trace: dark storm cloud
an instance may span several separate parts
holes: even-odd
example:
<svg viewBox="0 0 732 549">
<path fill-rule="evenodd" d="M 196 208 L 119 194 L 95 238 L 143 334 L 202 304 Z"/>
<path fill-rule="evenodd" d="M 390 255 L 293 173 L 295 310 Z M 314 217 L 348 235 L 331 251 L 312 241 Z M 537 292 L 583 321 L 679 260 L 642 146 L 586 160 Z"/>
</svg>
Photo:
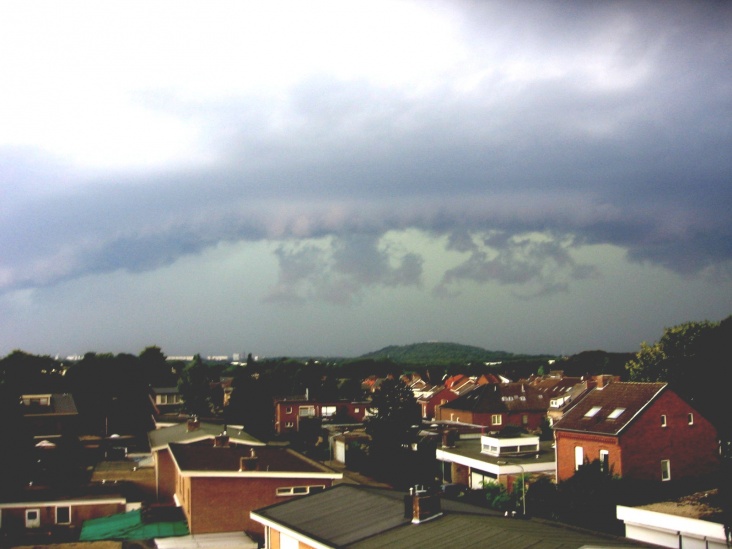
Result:
<svg viewBox="0 0 732 549">
<path fill-rule="evenodd" d="M 436 236 L 449 234 L 449 249 L 471 254 L 462 264 L 447 271 L 437 291 L 451 293 L 462 279 L 511 285 L 520 296 L 565 290 L 570 281 L 597 275 L 592 266 L 574 263 L 568 251 L 578 244 L 611 244 L 623 247 L 631 260 L 651 262 L 687 276 L 726 266 L 732 258 L 732 37 L 732 6 L 726 3 L 534 3 L 523 5 L 478 2 L 458 5 L 465 48 L 450 73 L 422 88 L 385 85 L 363 77 L 343 78 L 322 68 L 301 79 L 280 98 L 247 94 L 210 101 L 174 98 L 171 91 L 145 94 L 145 104 L 198 120 L 215 153 L 209 165 L 134 175 L 87 174 L 84 181 L 58 191 L 53 188 L 71 177 L 62 163 L 11 149 L 1 151 L 5 168 L 0 178 L 3 200 L 0 224 L 0 292 L 52 283 L 93 273 L 151 270 L 224 241 L 329 237 L 328 246 L 308 243 L 277 248 L 281 274 L 269 297 L 274 300 L 316 298 L 345 303 L 363 287 L 419 284 L 423 260 L 417 253 L 381 249 L 379 238 L 389 231 L 416 227 Z M 525 238 L 529 231 L 549 235 L 544 242 Z"/>
<path fill-rule="evenodd" d="M 281 246 L 275 251 L 279 261 L 280 271 L 279 279 L 267 298 L 271 301 L 299 301 L 313 298 L 335 303 L 348 303 L 360 294 L 362 289 L 375 286 L 396 287 L 420 284 L 422 272 L 422 258 L 417 254 L 381 247 L 377 236 L 366 234 L 354 234 L 315 245 L 298 245 L 294 247 Z"/>
</svg>

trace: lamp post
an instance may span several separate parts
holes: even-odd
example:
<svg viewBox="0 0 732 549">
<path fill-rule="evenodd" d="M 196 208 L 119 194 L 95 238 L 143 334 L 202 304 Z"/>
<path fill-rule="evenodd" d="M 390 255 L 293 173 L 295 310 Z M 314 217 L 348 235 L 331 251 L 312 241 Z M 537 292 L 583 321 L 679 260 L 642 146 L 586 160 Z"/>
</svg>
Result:
<svg viewBox="0 0 732 549">
<path fill-rule="evenodd" d="M 497 461 L 497 465 L 512 465 L 520 468 L 521 472 L 522 488 L 522 503 L 523 515 L 526 516 L 526 505 L 525 496 L 526 492 L 525 477 L 525 471 L 524 467 L 520 464 L 510 464 L 505 461 Z"/>
</svg>

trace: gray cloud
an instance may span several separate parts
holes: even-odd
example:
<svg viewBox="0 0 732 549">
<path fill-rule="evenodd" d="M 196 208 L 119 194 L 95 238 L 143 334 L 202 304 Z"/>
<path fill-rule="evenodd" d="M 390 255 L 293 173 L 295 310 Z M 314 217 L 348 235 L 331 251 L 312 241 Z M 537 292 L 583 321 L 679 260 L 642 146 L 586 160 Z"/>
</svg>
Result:
<svg viewBox="0 0 732 549">
<path fill-rule="evenodd" d="M 565 239 L 555 238 L 551 240 L 527 236 L 518 236 L 503 232 L 495 232 L 485 236 L 480 243 L 463 233 L 450 241 L 449 247 L 458 251 L 470 253 L 470 257 L 458 266 L 448 270 L 435 290 L 436 295 L 445 296 L 455 293 L 461 281 L 471 281 L 480 283 L 493 282 L 509 287 L 515 296 L 525 298 L 543 296 L 558 292 L 567 292 L 571 280 L 579 280 L 599 276 L 598 271 L 592 265 L 576 263 L 568 252 L 574 243 Z"/>
<path fill-rule="evenodd" d="M 573 243 L 614 244 L 626 249 L 631 260 L 649 262 L 688 276 L 726 266 L 732 258 L 732 184 L 732 48 L 730 4 L 711 3 L 604 3 L 600 5 L 537 3 L 528 8 L 481 2 L 461 4 L 457 11 L 466 48 L 450 73 L 423 89 L 389 87 L 358 77 L 348 78 L 320 70 L 296 82 L 283 99 L 253 94 L 207 101 L 176 97 L 171 91 L 142 94 L 146 106 L 199 121 L 214 158 L 211 165 L 133 174 L 76 174 L 61 161 L 19 148 L 0 149 L 2 156 L 0 238 L 0 292 L 55 283 L 93 273 L 151 270 L 224 241 L 332 237 L 328 248 L 307 244 L 277 248 L 281 273 L 270 299 L 316 298 L 345 303 L 363 287 L 419 284 L 422 262 L 417 253 L 379 249 L 379 238 L 388 231 L 413 227 L 449 237 L 449 249 L 472 254 L 462 265 L 447 271 L 439 290 L 453 292 L 461 280 L 500 282 L 523 296 L 565 290 L 573 279 L 596 275 L 591 266 L 574 264 L 568 251 Z M 521 240 L 531 230 L 554 236 L 548 243 Z M 473 240 L 481 234 L 491 235 L 479 247 Z"/>
<path fill-rule="evenodd" d="M 393 287 L 419 285 L 421 281 L 423 260 L 418 254 L 391 249 L 381 245 L 377 235 L 361 233 L 329 239 L 319 245 L 311 244 L 281 245 L 276 251 L 280 269 L 278 283 L 270 290 L 269 301 L 297 302 L 313 298 L 340 304 L 346 304 L 358 299 L 363 289 L 376 286 Z"/>
</svg>

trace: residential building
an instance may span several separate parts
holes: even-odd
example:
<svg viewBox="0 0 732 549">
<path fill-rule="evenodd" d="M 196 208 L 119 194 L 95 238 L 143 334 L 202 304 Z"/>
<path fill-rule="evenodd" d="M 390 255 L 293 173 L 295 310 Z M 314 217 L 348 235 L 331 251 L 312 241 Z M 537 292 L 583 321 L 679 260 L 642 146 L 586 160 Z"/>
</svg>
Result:
<svg viewBox="0 0 732 549">
<path fill-rule="evenodd" d="M 160 503 L 172 503 L 174 499 L 176 483 L 176 473 L 169 447 L 170 443 L 187 444 L 205 443 L 209 445 L 214 443 L 218 440 L 231 446 L 258 447 L 266 445 L 239 428 L 231 426 L 229 427 L 202 421 L 192 418 L 180 424 L 154 430 L 148 433 L 149 443 L 154 462 L 157 500 Z"/>
<path fill-rule="evenodd" d="M 331 401 L 318 401 L 302 397 L 295 396 L 293 397 L 279 397 L 274 400 L 274 412 L 275 416 L 274 427 L 277 434 L 299 432 L 302 420 L 319 419 L 325 422 L 362 423 L 367 414 L 368 402 L 355 402 L 339 400 Z"/>
<path fill-rule="evenodd" d="M 36 439 L 46 439 L 59 437 L 65 434 L 75 435 L 78 418 L 78 413 L 73 396 L 69 393 L 25 393 L 20 396 L 23 407 L 23 414 L 26 428 L 31 432 Z"/>
<path fill-rule="evenodd" d="M 567 549 L 586 547 L 633 547 L 633 542 L 540 521 L 509 518 L 490 510 L 442 498 L 438 494 L 416 490 L 407 495 L 396 491 L 344 484 L 311 496 L 252 511 L 251 516 L 265 528 L 265 549 L 319 549 L 338 548 L 381 549 L 387 547 L 433 548 L 458 547 L 462 549 L 492 547 L 561 547 Z"/>
<path fill-rule="evenodd" d="M 489 383 L 475 388 L 451 402 L 445 404 L 436 409 L 436 419 L 440 420 L 483 425 L 490 431 L 497 432 L 508 426 L 517 426 L 529 430 L 536 430 L 540 428 L 546 416 L 549 400 L 541 393 L 527 383 Z"/>
<path fill-rule="evenodd" d="M 572 476 L 580 465 L 599 459 L 603 468 L 614 475 L 641 480 L 662 481 L 700 476 L 715 472 L 719 463 L 719 445 L 715 428 L 696 410 L 663 383 L 613 382 L 606 385 L 601 378 L 597 387 L 592 390 L 554 425 L 557 459 L 557 478 L 560 482 Z"/>
<path fill-rule="evenodd" d="M 516 432 L 516 430 L 507 430 L 502 434 L 491 435 L 481 434 L 463 434 L 458 437 L 445 436 L 441 447 L 436 449 L 436 459 L 440 462 L 441 480 L 443 484 L 458 484 L 467 486 L 472 489 L 481 489 L 485 482 L 499 482 L 510 490 L 515 479 L 524 477 L 524 480 L 537 475 L 554 475 L 556 466 L 555 455 L 551 441 L 540 441 L 539 436 Z"/>
<path fill-rule="evenodd" d="M 175 503 L 183 509 L 191 535 L 241 531 L 255 535 L 263 533 L 263 526 L 250 518 L 250 512 L 254 509 L 321 491 L 332 486 L 333 482 L 344 476 L 288 448 L 267 446 L 248 448 L 242 445 L 229 445 L 207 441 L 194 444 L 169 444 L 170 453 L 175 469 Z"/>
</svg>

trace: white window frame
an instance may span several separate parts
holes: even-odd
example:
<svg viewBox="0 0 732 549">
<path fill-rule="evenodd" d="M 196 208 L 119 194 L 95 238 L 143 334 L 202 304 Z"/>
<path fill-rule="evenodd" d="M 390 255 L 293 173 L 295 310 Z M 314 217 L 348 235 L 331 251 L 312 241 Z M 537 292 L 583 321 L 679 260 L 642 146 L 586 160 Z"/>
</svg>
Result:
<svg viewBox="0 0 732 549">
<path fill-rule="evenodd" d="M 500 414 L 492 414 L 491 417 L 491 425 L 502 425 L 502 415 Z"/>
<path fill-rule="evenodd" d="M 602 449 L 599 452 L 599 458 L 601 469 L 605 473 L 609 472 L 610 465 L 609 462 L 609 451 Z"/>
<path fill-rule="evenodd" d="M 315 417 L 315 408 L 312 404 L 308 406 L 299 406 L 299 408 L 298 413 L 299 417 Z"/>
<path fill-rule="evenodd" d="M 289 406 L 285 408 L 285 413 L 288 414 L 292 414 L 293 410 L 294 409 L 290 406 Z"/>
<path fill-rule="evenodd" d="M 55 523 L 58 525 L 68 525 L 72 523 L 72 507 L 67 505 L 65 506 L 55 506 Z M 68 511 L 68 520 L 64 521 L 59 521 L 59 511 L 64 509 Z"/>
<path fill-rule="evenodd" d="M 25 509 L 25 528 L 40 528 L 41 524 L 41 517 L 39 508 L 35 508 L 31 509 Z M 28 516 L 32 513 L 36 513 L 36 519 L 32 520 Z"/>
<path fill-rule="evenodd" d="M 285 422 L 285 428 L 294 428 L 295 425 L 293 421 L 289 421 Z"/>
<path fill-rule="evenodd" d="M 281 497 L 298 496 L 302 496 L 310 494 L 311 490 L 315 489 L 319 491 L 325 490 L 326 486 L 324 485 L 310 485 L 306 486 L 276 487 L 276 496 Z"/>
<path fill-rule="evenodd" d="M 671 477 L 670 460 L 661 460 L 661 481 L 670 481 Z"/>
<path fill-rule="evenodd" d="M 661 417 L 661 427 L 663 428 L 667 427 L 667 416 L 664 414 L 662 414 Z"/>
<path fill-rule="evenodd" d="M 694 414 L 690 412 L 687 416 L 688 421 L 688 425 L 694 425 Z"/>
<path fill-rule="evenodd" d="M 582 446 L 576 446 L 575 449 L 575 471 L 577 471 L 578 470 L 580 466 L 584 464 L 584 450 Z"/>
</svg>

